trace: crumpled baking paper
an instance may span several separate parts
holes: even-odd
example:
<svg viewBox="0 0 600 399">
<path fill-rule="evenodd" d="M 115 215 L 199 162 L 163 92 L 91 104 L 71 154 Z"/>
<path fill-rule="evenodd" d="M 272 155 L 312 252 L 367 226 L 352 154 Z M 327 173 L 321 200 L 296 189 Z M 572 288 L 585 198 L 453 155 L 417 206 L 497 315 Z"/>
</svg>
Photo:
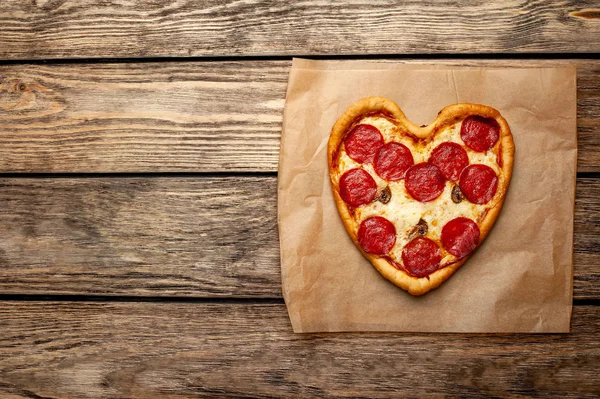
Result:
<svg viewBox="0 0 600 399">
<path fill-rule="evenodd" d="M 278 215 L 283 293 L 294 332 L 380 331 L 497 333 L 502 332 L 568 332 L 572 307 L 573 222 L 576 169 L 576 68 L 483 69 L 408 65 L 384 62 L 340 61 L 313 61 L 294 59 L 290 74 L 285 107 L 278 181 Z M 421 297 L 413 297 L 384 279 L 362 255 L 346 233 L 334 203 L 327 168 L 327 143 L 331 127 L 349 105 L 366 96 L 383 96 L 395 101 L 414 124 L 430 124 L 443 107 L 458 102 L 482 103 L 498 109 L 510 125 L 516 146 L 512 180 L 505 203 L 494 228 L 476 253 L 448 280 L 437 289 Z"/>
</svg>

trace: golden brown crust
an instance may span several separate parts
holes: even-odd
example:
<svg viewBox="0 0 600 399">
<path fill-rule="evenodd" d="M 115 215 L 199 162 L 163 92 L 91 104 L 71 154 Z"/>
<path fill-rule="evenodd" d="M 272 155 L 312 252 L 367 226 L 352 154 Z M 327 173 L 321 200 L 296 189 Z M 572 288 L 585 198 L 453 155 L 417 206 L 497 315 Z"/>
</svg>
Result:
<svg viewBox="0 0 600 399">
<path fill-rule="evenodd" d="M 436 119 L 428 126 L 420 127 L 407 120 L 404 114 L 395 102 L 382 97 L 366 97 L 351 105 L 338 119 L 332 129 L 328 144 L 328 163 L 334 197 L 339 213 L 347 232 L 357 247 L 363 254 L 386 279 L 413 295 L 422 295 L 437 287 L 446 280 L 461 266 L 468 260 L 468 256 L 425 277 L 419 278 L 413 277 L 398 269 L 384 258 L 364 252 L 359 244 L 357 235 L 358 223 L 352 216 L 347 206 L 340 196 L 338 182 L 333 178 L 335 171 L 334 161 L 345 135 L 359 118 L 369 113 L 381 113 L 395 120 L 396 124 L 403 127 L 418 138 L 425 138 L 437 131 L 439 127 L 458 122 L 471 115 L 479 115 L 495 119 L 501 128 L 499 144 L 502 157 L 501 173 L 499 177 L 498 188 L 492 204 L 484 218 L 479 224 L 480 230 L 480 242 L 484 241 L 497 218 L 504 201 L 507 189 L 511 179 L 515 148 L 512 135 L 507 122 L 496 109 L 484 105 L 464 103 L 450 105 L 441 110 Z"/>
</svg>

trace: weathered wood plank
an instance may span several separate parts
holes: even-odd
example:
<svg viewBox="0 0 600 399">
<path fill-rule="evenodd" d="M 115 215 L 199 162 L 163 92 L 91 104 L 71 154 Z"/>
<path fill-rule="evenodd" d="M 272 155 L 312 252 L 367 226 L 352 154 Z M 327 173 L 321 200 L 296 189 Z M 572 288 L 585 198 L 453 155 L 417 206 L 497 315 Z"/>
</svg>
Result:
<svg viewBox="0 0 600 399">
<path fill-rule="evenodd" d="M 0 293 L 133 295 L 154 296 L 236 297 L 281 297 L 279 251 L 276 221 L 276 177 L 87 178 L 0 179 Z M 576 298 L 600 298 L 600 253 L 597 249 L 600 242 L 600 179 L 578 178 L 575 226 L 575 267 L 574 294 Z"/>
<path fill-rule="evenodd" d="M 97 294 L 224 296 L 280 296 L 279 256 L 276 221 L 276 178 L 182 178 L 35 179 L 0 179 L 0 224 L 2 231 L 0 238 L 0 292 L 36 292 L 48 290 L 55 293 L 84 292 Z"/>
<path fill-rule="evenodd" d="M 600 32 L 598 3 L 592 0 L 549 1 L 457 2 L 451 1 L 443 2 L 414 0 L 397 3 L 356 0 L 339 3 L 308 1 L 283 2 L 274 0 L 230 1 L 205 0 L 114 2 L 51 0 L 4 0 L 0 12 L 0 59 L 23 59 L 108 57 L 273 55 L 475 53 L 530 53 L 571 52 L 591 53 L 600 51 Z"/>
<path fill-rule="evenodd" d="M 20 65 L 0 66 L 0 172 L 79 172 L 276 171 L 277 165 L 283 108 L 290 61 L 248 61 L 244 62 L 190 63 L 75 64 L 51 65 Z M 576 65 L 579 69 L 578 92 L 579 171 L 600 171 L 600 60 L 428 60 L 419 63 L 458 66 L 482 66 L 511 67 Z M 393 61 L 413 64 L 418 61 Z"/>
<path fill-rule="evenodd" d="M 458 397 L 465 398 L 490 397 L 597 398 L 600 392 L 597 382 L 597 367 L 600 360 L 600 307 L 586 306 L 574 308 L 571 334 L 470 335 L 466 334 L 387 334 L 366 333 L 293 335 L 284 304 L 102 303 L 0 302 L 0 395 L 4 398 L 117 398 L 250 397 L 345 397 L 360 398 L 414 397 L 425 398 Z"/>
<path fill-rule="evenodd" d="M 0 74 L 4 79 L 0 86 L 0 141 L 3 149 L 0 153 L 0 172 L 138 172 L 163 171 L 276 170 L 283 108 L 289 63 L 270 63 L 266 69 L 260 62 L 223 63 L 131 64 L 86 64 L 51 66 L 0 66 Z"/>
</svg>

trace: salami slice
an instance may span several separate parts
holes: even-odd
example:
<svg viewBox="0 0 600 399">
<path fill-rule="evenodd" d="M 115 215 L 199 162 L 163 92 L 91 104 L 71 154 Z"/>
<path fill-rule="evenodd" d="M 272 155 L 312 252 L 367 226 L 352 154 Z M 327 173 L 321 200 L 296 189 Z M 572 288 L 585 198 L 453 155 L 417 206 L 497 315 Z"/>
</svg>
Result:
<svg viewBox="0 0 600 399">
<path fill-rule="evenodd" d="M 500 136 L 500 127 L 497 121 L 492 118 L 487 118 L 477 115 L 468 116 L 462 123 L 461 128 L 461 138 L 468 147 L 478 152 L 485 152 L 492 148 L 497 142 Z"/>
<path fill-rule="evenodd" d="M 394 226 L 391 222 L 384 218 L 379 216 L 374 216 L 363 221 L 360 226 L 358 232 L 358 240 L 364 251 L 368 253 L 381 255 L 389 253 L 394 245 L 396 240 L 396 231 Z"/>
<path fill-rule="evenodd" d="M 429 162 L 438 167 L 446 179 L 453 182 L 458 180 L 461 172 L 469 163 L 469 159 L 466 151 L 458 144 L 450 142 L 446 142 L 439 145 L 433 150 L 429 159 Z"/>
<path fill-rule="evenodd" d="M 471 202 L 477 204 L 486 204 L 493 198 L 496 192 L 498 184 L 498 178 L 493 170 L 488 166 L 480 164 L 473 164 L 464 169 L 460 177 L 459 185 L 460 189 L 466 198 Z"/>
<path fill-rule="evenodd" d="M 389 142 L 379 149 L 374 160 L 374 168 L 377 174 L 384 179 L 390 181 L 396 181 L 401 180 L 405 176 L 407 169 L 413 165 L 414 161 L 410 150 L 404 144 L 393 142 Z"/>
<path fill-rule="evenodd" d="M 345 202 L 354 208 L 371 202 L 374 198 L 377 192 L 377 184 L 371 175 L 363 169 L 355 168 L 344 173 L 340 179 L 339 185 L 340 189 L 340 195 Z"/>
<path fill-rule="evenodd" d="M 372 163 L 377 152 L 384 144 L 384 140 L 379 130 L 374 126 L 366 124 L 360 124 L 355 127 L 352 130 L 345 139 L 345 149 L 348 156 L 357 162 L 362 163 Z"/>
<path fill-rule="evenodd" d="M 428 238 L 418 237 L 408 243 L 404 248 L 402 252 L 402 258 L 405 268 L 409 274 L 415 277 L 425 277 L 439 269 L 441 260 L 441 251 L 437 243 Z"/>
<path fill-rule="evenodd" d="M 458 217 L 446 223 L 442 230 L 441 237 L 442 244 L 445 250 L 459 259 L 463 258 L 473 252 L 479 244 L 480 238 L 480 230 L 476 223 L 471 219 L 463 217 Z"/>
<path fill-rule="evenodd" d="M 427 202 L 435 199 L 443 192 L 445 185 L 444 176 L 438 167 L 430 163 L 425 162 L 414 165 L 406 172 L 405 186 L 408 193 L 415 199 L 421 202 Z"/>
</svg>

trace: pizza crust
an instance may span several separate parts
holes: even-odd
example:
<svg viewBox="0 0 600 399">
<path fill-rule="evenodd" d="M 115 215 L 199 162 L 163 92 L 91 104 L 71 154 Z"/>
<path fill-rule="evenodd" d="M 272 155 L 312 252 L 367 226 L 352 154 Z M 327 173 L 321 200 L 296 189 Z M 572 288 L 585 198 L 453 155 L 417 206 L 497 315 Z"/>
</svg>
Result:
<svg viewBox="0 0 600 399">
<path fill-rule="evenodd" d="M 478 224 L 480 229 L 480 244 L 484 241 L 494 224 L 502 207 L 511 178 L 515 147 L 511 131 L 506 121 L 496 109 L 484 105 L 465 103 L 450 105 L 441 110 L 435 120 L 428 126 L 420 127 L 407 120 L 404 114 L 395 102 L 383 97 L 366 97 L 351 105 L 338 119 L 332 129 L 328 144 L 328 162 L 334 198 L 343 223 L 349 235 L 357 247 L 362 253 L 386 279 L 413 295 L 422 295 L 437 287 L 446 280 L 461 266 L 469 259 L 472 254 L 450 265 L 444 267 L 425 277 L 419 278 L 411 276 L 393 266 L 385 258 L 364 252 L 359 244 L 357 235 L 358 223 L 351 215 L 347 206 L 340 196 L 339 191 L 339 185 L 333 177 L 335 172 L 334 159 L 337 155 L 346 133 L 365 115 L 371 113 L 380 113 L 395 120 L 398 126 L 403 126 L 407 131 L 420 138 L 425 138 L 436 132 L 439 127 L 455 123 L 475 114 L 495 119 L 500 127 L 500 140 L 502 159 L 502 165 L 495 200 L 482 221 Z"/>
</svg>

